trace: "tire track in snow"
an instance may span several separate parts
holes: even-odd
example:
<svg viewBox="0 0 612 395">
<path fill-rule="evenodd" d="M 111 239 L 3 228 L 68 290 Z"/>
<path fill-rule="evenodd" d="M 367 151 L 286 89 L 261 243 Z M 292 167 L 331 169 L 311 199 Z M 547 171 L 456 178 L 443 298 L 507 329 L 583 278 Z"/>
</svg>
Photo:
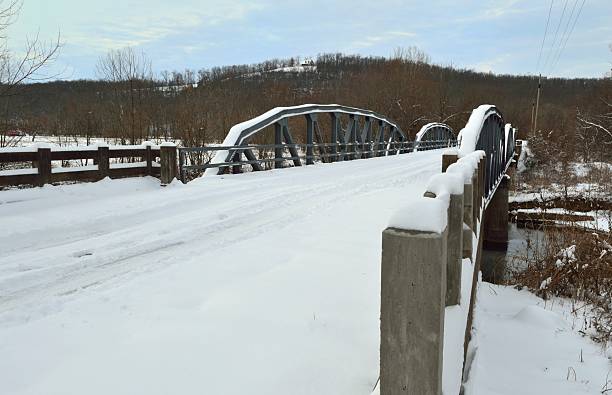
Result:
<svg viewBox="0 0 612 395">
<path fill-rule="evenodd" d="M 341 204 L 352 197 L 372 190 L 390 188 L 430 176 L 439 165 L 439 155 L 432 154 L 397 164 L 387 158 L 387 168 L 374 166 L 364 161 L 342 163 L 348 169 L 342 169 L 343 177 L 283 187 L 279 193 L 278 183 L 287 178 L 278 173 L 268 179 L 255 174 L 238 176 L 244 179 L 233 181 L 228 187 L 200 197 L 188 196 L 168 204 L 185 205 L 183 212 L 175 210 L 167 216 L 155 218 L 145 217 L 146 221 L 120 229 L 112 227 L 61 243 L 44 246 L 36 250 L 9 255 L 16 262 L 35 262 L 38 258 L 41 268 L 6 276 L 0 273 L 0 289 L 6 289 L 9 284 L 22 280 L 25 284 L 0 295 L 0 315 L 27 306 L 35 306 L 41 302 L 56 301 L 68 295 L 73 296 L 86 289 L 119 285 L 143 272 L 153 271 L 197 256 L 199 252 L 227 247 L 236 241 L 262 235 L 272 230 L 287 227 L 294 223 L 297 216 L 304 217 L 313 215 L 321 209 Z M 58 264 L 45 267 L 44 257 L 68 260 L 66 264 Z M 214 205 L 207 205 L 207 200 L 228 195 L 235 197 Z M 313 201 L 306 211 L 295 212 L 291 208 L 309 200 Z M 73 256 L 75 251 L 93 251 L 84 258 Z M 245 194 L 259 184 L 260 189 L 251 194 Z M 163 206 L 158 206 L 144 211 L 163 210 Z M 193 192 L 203 189 L 200 185 L 194 185 Z M 177 190 L 190 193 L 188 186 Z M 172 227 L 166 227 L 171 217 Z M 302 174 L 296 174 L 298 182 Z M 130 218 L 144 214 L 140 212 Z M 142 235 L 148 236 L 144 242 Z"/>
</svg>

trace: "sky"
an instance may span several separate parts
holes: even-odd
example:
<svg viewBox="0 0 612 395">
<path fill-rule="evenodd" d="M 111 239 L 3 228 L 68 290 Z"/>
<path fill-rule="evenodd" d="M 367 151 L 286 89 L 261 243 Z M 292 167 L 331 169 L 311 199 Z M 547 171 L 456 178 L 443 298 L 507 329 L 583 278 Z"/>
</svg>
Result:
<svg viewBox="0 0 612 395">
<path fill-rule="evenodd" d="M 47 72 L 63 79 L 97 78 L 96 63 L 108 51 L 130 46 L 145 53 L 151 60 L 154 71 L 210 68 L 214 66 L 255 63 L 269 59 L 295 56 L 315 58 L 318 53 L 335 52 L 350 54 L 390 56 L 395 48 L 415 46 L 429 55 L 433 63 L 502 74 L 539 74 L 568 77 L 601 77 L 612 68 L 612 0 L 586 0 L 572 32 L 573 20 L 581 7 L 582 0 L 553 0 L 552 10 L 550 0 L 482 0 L 478 1 L 344 0 L 175 0 L 171 1 L 149 0 L 25 0 L 18 19 L 8 30 L 9 47 L 18 55 L 28 37 L 38 36 L 42 41 L 51 41 L 60 35 L 63 46 L 58 57 Z M 549 8 L 551 13 L 546 41 L 538 64 Z M 559 56 L 562 41 L 568 43 Z"/>
</svg>

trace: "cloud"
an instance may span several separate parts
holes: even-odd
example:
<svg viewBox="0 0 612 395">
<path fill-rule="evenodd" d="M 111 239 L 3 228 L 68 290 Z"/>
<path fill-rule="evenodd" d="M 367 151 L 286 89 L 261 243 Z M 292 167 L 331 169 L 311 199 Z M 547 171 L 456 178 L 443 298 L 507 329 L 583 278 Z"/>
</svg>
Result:
<svg viewBox="0 0 612 395">
<path fill-rule="evenodd" d="M 208 26 L 216 26 L 244 19 L 251 13 L 264 8 L 262 4 L 253 2 L 236 3 L 216 2 L 212 1 L 197 7 L 198 11 L 186 8 L 167 10 L 163 8 L 155 9 L 147 15 L 141 14 L 124 16 L 120 18 L 109 16 L 107 22 L 101 24 L 82 26 L 71 34 L 64 35 L 63 40 L 69 44 L 88 47 L 97 51 L 106 51 L 130 46 L 137 47 L 164 39 L 170 36 L 183 34 L 196 29 Z"/>
<path fill-rule="evenodd" d="M 491 72 L 499 72 L 499 66 L 504 64 L 508 62 L 511 58 L 511 54 L 501 54 L 491 59 L 485 60 L 477 63 L 472 66 L 473 69 L 477 71 L 486 73 Z"/>
<path fill-rule="evenodd" d="M 454 22 L 462 23 L 466 23 L 480 21 L 487 21 L 496 20 L 505 17 L 509 17 L 513 15 L 526 13 L 530 10 L 527 8 L 521 8 L 520 4 L 525 2 L 522 0 L 510 0 L 512 1 L 494 0 L 493 4 L 485 5 L 476 10 L 472 10 L 472 15 L 464 16 L 454 19 Z"/>
<path fill-rule="evenodd" d="M 417 35 L 413 32 L 401 31 L 388 31 L 377 35 L 371 35 L 354 41 L 349 44 L 349 49 L 364 48 L 371 47 L 382 43 L 394 40 L 398 38 L 403 38 L 414 37 Z"/>
</svg>

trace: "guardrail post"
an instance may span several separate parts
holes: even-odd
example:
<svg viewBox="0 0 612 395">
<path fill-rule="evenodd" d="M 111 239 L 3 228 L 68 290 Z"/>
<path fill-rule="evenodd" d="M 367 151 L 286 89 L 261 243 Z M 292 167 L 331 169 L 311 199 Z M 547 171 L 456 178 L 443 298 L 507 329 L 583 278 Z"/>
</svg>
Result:
<svg viewBox="0 0 612 395">
<path fill-rule="evenodd" d="M 446 256 L 447 230 L 441 233 L 427 232 L 393 228 L 387 228 L 382 235 L 381 302 L 380 395 L 413 394 L 433 394 L 438 395 L 442 393 L 442 370 L 446 277 Z"/>
<path fill-rule="evenodd" d="M 97 162 L 100 179 L 102 179 L 110 175 L 109 151 L 109 146 L 98 146 L 98 155 Z"/>
<path fill-rule="evenodd" d="M 152 174 L 152 154 L 151 147 L 150 145 L 146 145 L 145 153 L 146 169 L 146 175 L 151 176 Z"/>
<path fill-rule="evenodd" d="M 176 176 L 176 145 L 172 143 L 163 143 L 160 147 L 160 157 L 161 167 L 160 171 L 161 179 L 161 185 L 165 186 L 171 183 Z"/>
<path fill-rule="evenodd" d="M 50 183 L 52 170 L 51 169 L 51 148 L 38 148 L 37 155 L 38 181 L 38 185 L 42 186 L 48 183 Z"/>
</svg>

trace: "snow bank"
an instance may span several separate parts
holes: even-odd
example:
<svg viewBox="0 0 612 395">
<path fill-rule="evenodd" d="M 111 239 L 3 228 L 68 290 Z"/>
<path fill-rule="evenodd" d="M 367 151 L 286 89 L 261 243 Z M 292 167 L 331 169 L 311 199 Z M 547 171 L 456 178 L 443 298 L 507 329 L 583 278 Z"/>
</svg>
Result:
<svg viewBox="0 0 612 395">
<path fill-rule="evenodd" d="M 475 353 L 464 389 L 466 395 L 490 394 L 503 395 L 532 395 L 549 394 L 564 395 L 587 394 L 600 394 L 610 378 L 610 361 L 606 358 L 605 351 L 580 333 L 590 325 L 590 321 L 579 312 L 575 312 L 575 304 L 566 299 L 558 298 L 546 301 L 525 290 L 520 291 L 508 286 L 495 285 L 483 282 L 478 285 L 477 302 L 474 313 L 474 325 L 470 347 Z"/>
</svg>

